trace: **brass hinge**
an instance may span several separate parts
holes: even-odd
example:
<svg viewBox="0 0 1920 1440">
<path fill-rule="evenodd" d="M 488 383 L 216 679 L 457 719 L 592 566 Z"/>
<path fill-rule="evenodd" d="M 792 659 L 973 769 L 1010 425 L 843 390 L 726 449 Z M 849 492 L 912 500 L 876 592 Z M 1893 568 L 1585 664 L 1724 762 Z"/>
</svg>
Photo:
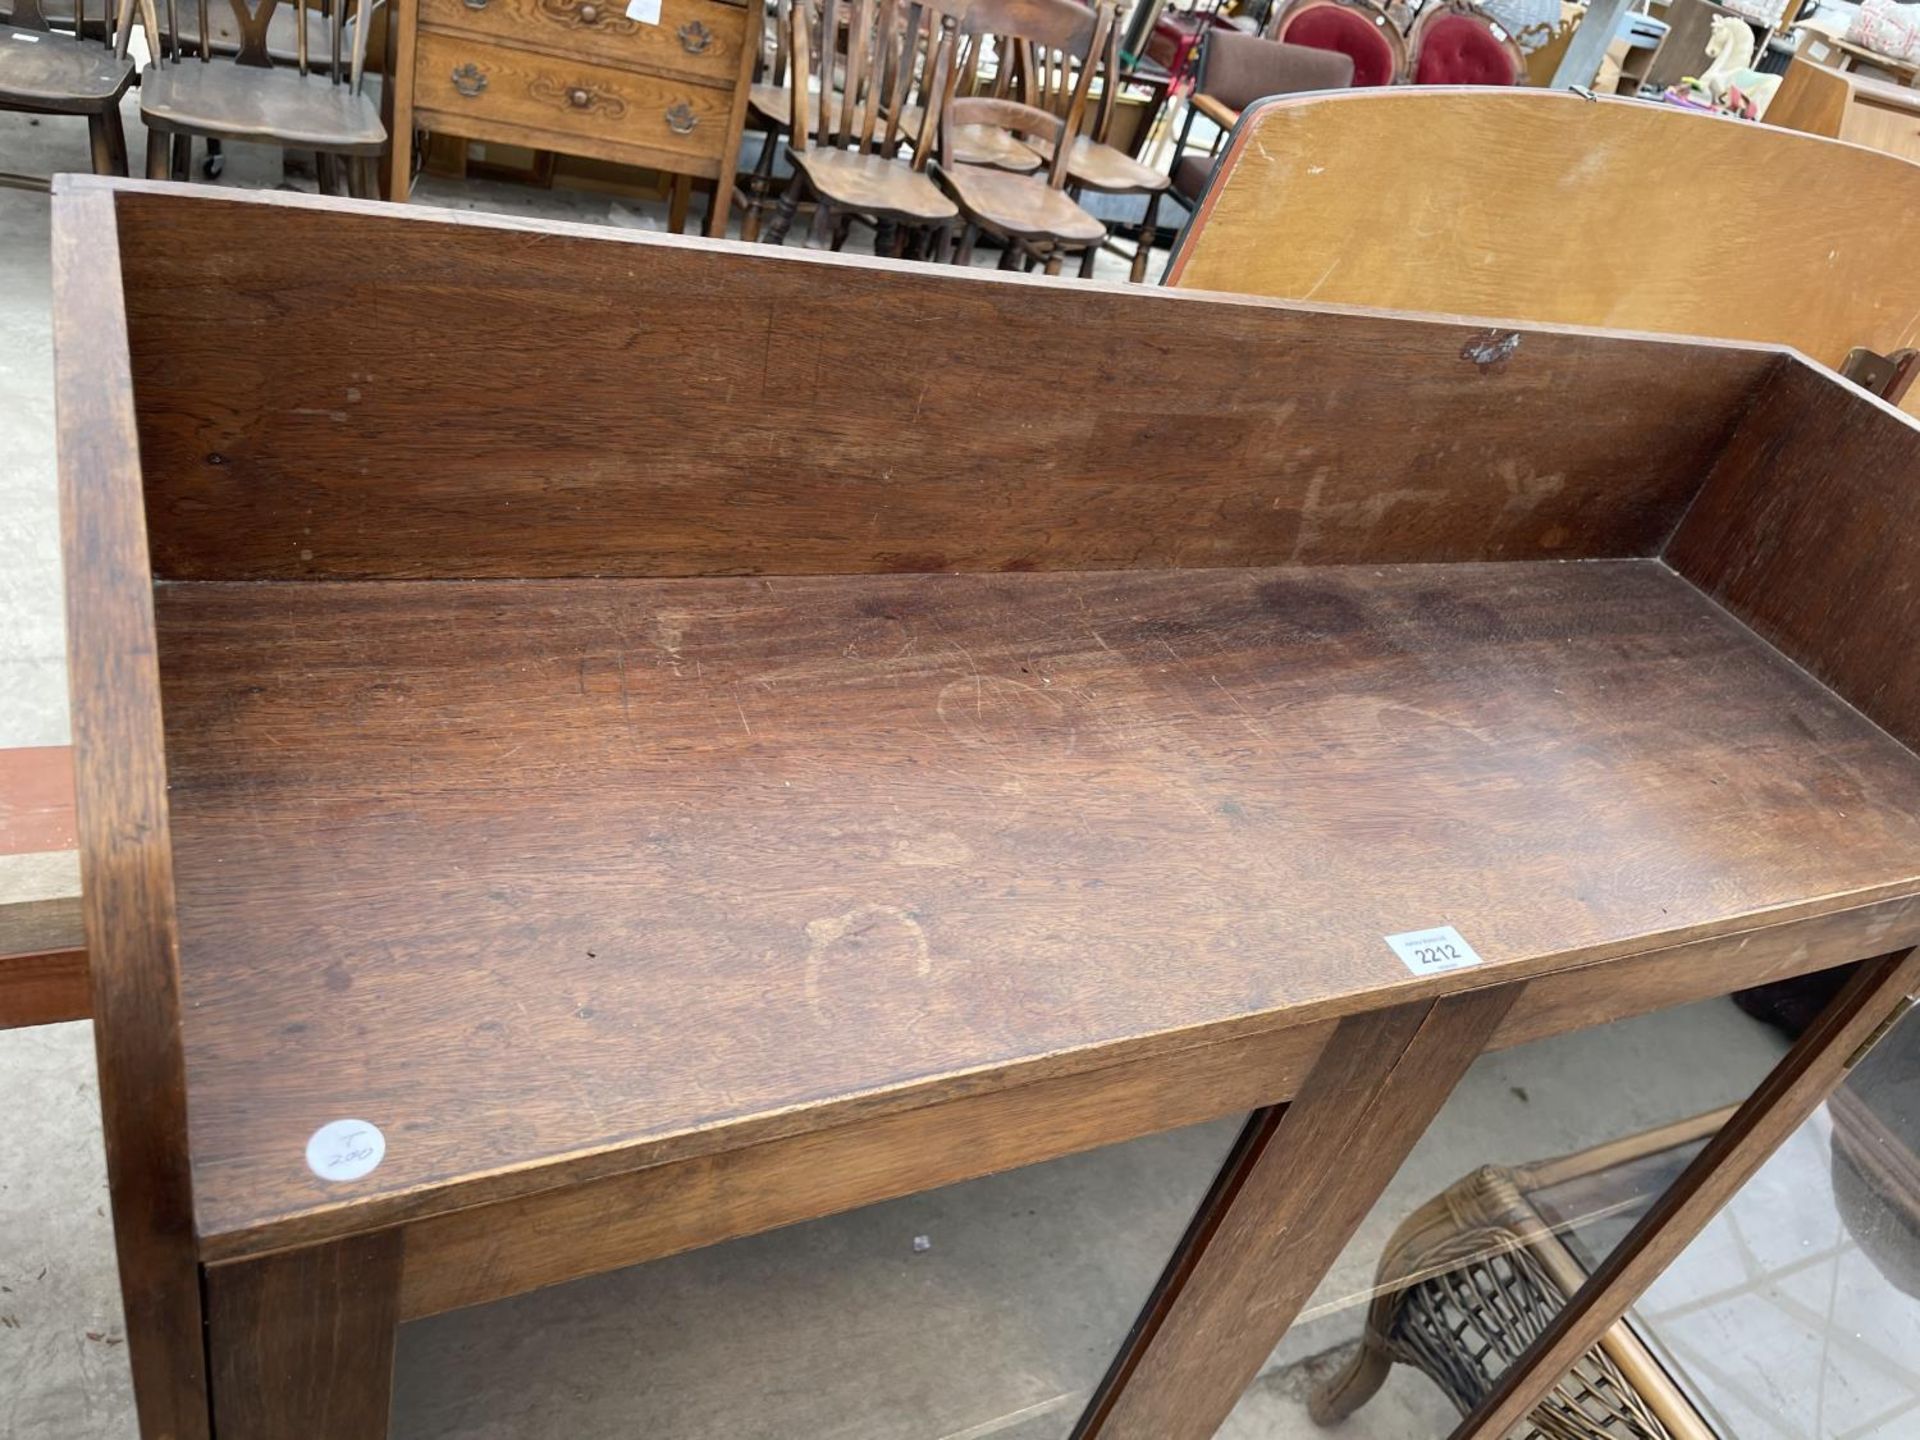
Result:
<svg viewBox="0 0 1920 1440">
<path fill-rule="evenodd" d="M 1862 1061 L 1894 1028 L 1915 1004 L 1913 996 L 1906 996 L 1901 998 L 1875 1028 L 1847 1059 L 1843 1068 L 1850 1071 Z"/>
</svg>

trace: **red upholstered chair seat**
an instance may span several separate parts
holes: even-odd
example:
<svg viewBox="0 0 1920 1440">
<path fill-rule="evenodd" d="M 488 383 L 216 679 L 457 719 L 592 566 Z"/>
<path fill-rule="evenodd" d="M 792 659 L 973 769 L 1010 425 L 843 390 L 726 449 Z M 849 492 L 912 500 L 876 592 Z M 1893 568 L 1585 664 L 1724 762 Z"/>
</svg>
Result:
<svg viewBox="0 0 1920 1440">
<path fill-rule="evenodd" d="M 1353 61 L 1352 83 L 1355 87 L 1388 85 L 1393 82 L 1395 57 L 1391 44 L 1372 20 L 1361 11 L 1338 5 L 1320 5 L 1304 8 L 1287 23 L 1279 38 L 1290 44 L 1343 53 Z"/>
<path fill-rule="evenodd" d="M 1435 18 L 1421 34 L 1413 82 L 1422 85 L 1483 85 L 1506 86 L 1516 83 L 1516 71 L 1511 52 L 1496 38 L 1484 20 L 1466 14 L 1448 14 Z"/>
</svg>

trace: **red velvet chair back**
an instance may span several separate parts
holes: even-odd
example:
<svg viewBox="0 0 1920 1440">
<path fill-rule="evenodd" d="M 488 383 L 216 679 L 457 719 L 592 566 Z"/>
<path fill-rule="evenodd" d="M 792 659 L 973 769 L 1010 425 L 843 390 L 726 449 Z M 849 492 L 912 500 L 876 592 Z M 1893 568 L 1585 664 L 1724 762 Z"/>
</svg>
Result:
<svg viewBox="0 0 1920 1440">
<path fill-rule="evenodd" d="M 1289 44 L 1342 53 L 1353 62 L 1353 87 L 1390 86 L 1406 77 L 1407 66 L 1406 44 L 1397 27 L 1384 13 L 1362 0 L 1300 0 L 1281 11 L 1272 28 L 1271 37 Z"/>
<path fill-rule="evenodd" d="M 1492 18 L 1463 0 L 1449 0 L 1426 9 L 1412 29 L 1412 83 L 1422 85 L 1506 86 L 1524 83 L 1526 76 L 1523 53 L 1517 43 L 1500 31 Z"/>
</svg>

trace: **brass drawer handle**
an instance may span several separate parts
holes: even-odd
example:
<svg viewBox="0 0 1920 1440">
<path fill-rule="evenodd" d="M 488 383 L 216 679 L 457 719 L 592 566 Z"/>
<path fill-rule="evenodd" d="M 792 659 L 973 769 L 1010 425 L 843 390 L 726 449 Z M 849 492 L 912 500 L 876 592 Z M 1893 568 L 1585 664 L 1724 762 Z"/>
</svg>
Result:
<svg viewBox="0 0 1920 1440">
<path fill-rule="evenodd" d="M 679 26 L 677 33 L 684 49 L 690 54 L 701 54 L 709 48 L 714 34 L 697 19 Z"/>
<path fill-rule="evenodd" d="M 488 81 L 487 77 L 476 64 L 469 62 L 455 68 L 452 72 L 452 82 L 457 92 L 464 97 L 471 98 L 476 97 L 487 88 Z"/>
<path fill-rule="evenodd" d="M 681 101 L 668 108 L 665 113 L 665 119 L 668 126 L 675 134 L 685 135 L 691 133 L 700 121 L 687 102 Z"/>
</svg>

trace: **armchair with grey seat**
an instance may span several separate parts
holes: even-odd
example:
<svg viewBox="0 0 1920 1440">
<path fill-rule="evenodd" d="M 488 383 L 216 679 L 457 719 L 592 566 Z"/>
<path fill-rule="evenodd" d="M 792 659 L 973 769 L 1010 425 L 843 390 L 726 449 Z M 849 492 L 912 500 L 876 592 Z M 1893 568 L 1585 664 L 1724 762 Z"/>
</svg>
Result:
<svg viewBox="0 0 1920 1440">
<path fill-rule="evenodd" d="M 1275 95 L 1348 88 L 1353 78 L 1353 60 L 1343 53 L 1294 45 L 1218 28 L 1204 36 L 1194 91 L 1176 144 L 1170 169 L 1173 193 L 1190 208 L 1196 205 L 1217 162 L 1219 148 L 1244 109 L 1258 100 Z M 1187 154 L 1195 116 L 1205 116 L 1219 129 L 1210 151 Z"/>
</svg>

